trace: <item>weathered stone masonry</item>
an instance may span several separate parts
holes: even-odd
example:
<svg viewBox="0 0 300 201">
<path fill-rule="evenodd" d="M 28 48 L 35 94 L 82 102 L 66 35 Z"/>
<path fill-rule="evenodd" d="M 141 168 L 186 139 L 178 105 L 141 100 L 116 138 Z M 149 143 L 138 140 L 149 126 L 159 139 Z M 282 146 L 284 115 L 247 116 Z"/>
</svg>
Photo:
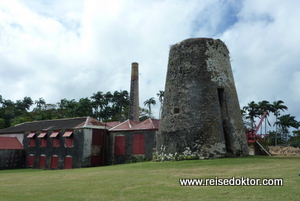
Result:
<svg viewBox="0 0 300 201">
<path fill-rule="evenodd" d="M 130 103 L 129 114 L 129 118 L 130 120 L 139 121 L 139 78 L 138 63 L 134 62 L 132 64 L 131 78 L 130 93 Z"/>
<path fill-rule="evenodd" d="M 193 39 L 188 39 L 174 45 L 170 48 L 167 76 L 165 88 L 165 94 L 160 127 L 157 137 L 157 152 L 160 156 L 172 154 L 189 155 L 206 158 L 247 155 L 248 151 L 245 135 L 243 131 L 243 124 L 235 86 L 229 58 L 229 52 L 226 46 L 221 40 L 217 40 L 205 38 L 197 38 Z"/>
</svg>

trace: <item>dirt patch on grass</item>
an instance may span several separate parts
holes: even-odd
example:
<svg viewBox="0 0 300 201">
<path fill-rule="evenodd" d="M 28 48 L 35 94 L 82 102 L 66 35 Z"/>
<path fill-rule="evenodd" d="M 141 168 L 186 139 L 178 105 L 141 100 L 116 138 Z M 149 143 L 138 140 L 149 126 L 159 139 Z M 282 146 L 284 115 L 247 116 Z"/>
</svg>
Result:
<svg viewBox="0 0 300 201">
<path fill-rule="evenodd" d="M 272 155 L 277 156 L 284 156 L 282 155 L 291 156 L 300 156 L 300 148 L 291 147 L 277 146 L 269 146 L 269 151 Z"/>
</svg>

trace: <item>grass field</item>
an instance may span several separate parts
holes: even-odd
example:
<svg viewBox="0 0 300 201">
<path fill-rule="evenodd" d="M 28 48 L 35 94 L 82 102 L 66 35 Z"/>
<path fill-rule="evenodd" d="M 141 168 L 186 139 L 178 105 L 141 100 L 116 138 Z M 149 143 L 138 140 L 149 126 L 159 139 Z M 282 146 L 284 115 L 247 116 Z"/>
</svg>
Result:
<svg viewBox="0 0 300 201">
<path fill-rule="evenodd" d="M 232 158 L 227 158 L 208 160 L 197 160 L 173 162 L 145 162 L 139 163 L 91 168 L 87 168 L 66 170 L 46 170 L 32 169 L 4 170 L 0 171 L 0 200 L 6 201 L 13 200 L 110 200 L 274 200 L 300 200 L 300 169 L 300 157 L 276 157 L 248 156 L 250 157 Z M 244 177 L 257 178 L 261 179 L 266 178 L 282 178 L 284 182 L 283 186 L 180 186 L 179 181 L 180 178 L 230 178 L 234 176 L 236 178 Z"/>
</svg>

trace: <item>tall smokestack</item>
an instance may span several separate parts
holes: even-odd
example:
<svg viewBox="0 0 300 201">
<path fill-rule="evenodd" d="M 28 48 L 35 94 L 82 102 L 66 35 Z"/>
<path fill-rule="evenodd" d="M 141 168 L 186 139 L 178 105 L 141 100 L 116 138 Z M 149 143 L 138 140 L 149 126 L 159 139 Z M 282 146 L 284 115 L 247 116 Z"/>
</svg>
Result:
<svg viewBox="0 0 300 201">
<path fill-rule="evenodd" d="M 130 95 L 130 105 L 129 118 L 130 120 L 139 121 L 139 86 L 138 69 L 138 63 L 134 62 L 132 64 L 131 78 Z"/>
</svg>

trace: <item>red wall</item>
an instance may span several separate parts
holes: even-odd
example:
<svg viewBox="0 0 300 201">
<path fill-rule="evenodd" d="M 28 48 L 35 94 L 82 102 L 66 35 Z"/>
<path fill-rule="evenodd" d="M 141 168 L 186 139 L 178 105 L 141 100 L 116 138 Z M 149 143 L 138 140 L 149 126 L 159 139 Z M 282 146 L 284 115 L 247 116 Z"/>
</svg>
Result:
<svg viewBox="0 0 300 201">
<path fill-rule="evenodd" d="M 115 136 L 115 140 L 114 153 L 116 155 L 125 155 L 125 140 L 126 140 L 125 136 Z"/>
<path fill-rule="evenodd" d="M 29 155 L 28 158 L 28 167 L 33 167 L 34 165 L 34 155 Z"/>
<path fill-rule="evenodd" d="M 52 156 L 51 159 L 51 168 L 54 169 L 58 169 L 58 156 Z"/>
<path fill-rule="evenodd" d="M 46 156 L 45 155 L 41 155 L 39 158 L 39 168 L 45 168 L 46 162 Z"/>
<path fill-rule="evenodd" d="M 132 150 L 132 154 L 136 155 L 139 154 L 145 154 L 145 138 L 143 134 L 135 134 L 133 137 L 133 143 Z"/>
<path fill-rule="evenodd" d="M 64 169 L 72 169 L 72 157 L 70 156 L 66 156 L 64 160 Z"/>
</svg>

